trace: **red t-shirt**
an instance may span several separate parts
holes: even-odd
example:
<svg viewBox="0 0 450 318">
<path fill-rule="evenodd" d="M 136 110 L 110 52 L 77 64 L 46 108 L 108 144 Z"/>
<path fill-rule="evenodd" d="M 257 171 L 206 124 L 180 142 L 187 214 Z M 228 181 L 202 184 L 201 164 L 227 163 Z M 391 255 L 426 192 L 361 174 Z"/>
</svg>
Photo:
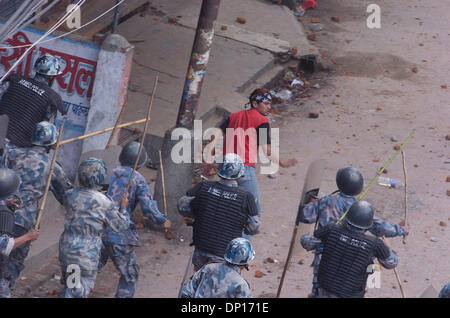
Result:
<svg viewBox="0 0 450 318">
<path fill-rule="evenodd" d="M 224 131 L 226 137 L 224 139 L 224 147 L 223 151 L 224 155 L 228 153 L 236 153 L 241 157 L 245 164 L 254 167 L 257 159 L 258 144 L 271 144 L 269 131 L 270 131 L 269 121 L 266 117 L 259 113 L 257 109 L 253 108 L 249 110 L 244 110 L 231 114 L 229 118 L 225 124 L 221 126 L 222 130 L 227 127 L 228 132 Z M 230 128 L 235 130 L 229 131 Z M 266 131 L 262 130 L 265 127 Z M 262 140 L 259 138 L 266 138 Z"/>
</svg>

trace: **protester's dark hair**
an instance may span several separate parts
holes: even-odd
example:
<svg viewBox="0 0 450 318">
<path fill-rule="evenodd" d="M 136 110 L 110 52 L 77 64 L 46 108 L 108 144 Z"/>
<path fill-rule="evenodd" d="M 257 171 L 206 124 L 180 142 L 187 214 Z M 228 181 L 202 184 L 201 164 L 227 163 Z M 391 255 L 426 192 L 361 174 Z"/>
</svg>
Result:
<svg viewBox="0 0 450 318">
<path fill-rule="evenodd" d="M 269 93 L 269 90 L 265 88 L 257 88 L 259 89 L 255 89 L 250 95 L 249 100 L 251 107 L 253 107 L 252 101 L 255 96 L 259 95 L 263 95 Z"/>
</svg>

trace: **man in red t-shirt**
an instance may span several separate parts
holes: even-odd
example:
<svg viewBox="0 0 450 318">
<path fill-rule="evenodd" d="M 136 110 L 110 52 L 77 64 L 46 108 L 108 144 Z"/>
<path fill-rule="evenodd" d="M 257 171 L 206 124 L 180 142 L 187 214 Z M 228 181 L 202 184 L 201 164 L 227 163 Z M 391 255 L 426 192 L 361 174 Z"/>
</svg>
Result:
<svg viewBox="0 0 450 318">
<path fill-rule="evenodd" d="M 238 184 L 251 192 L 255 197 L 257 201 L 258 215 L 261 216 L 260 197 L 255 171 L 255 164 L 257 160 L 258 146 L 261 146 L 265 154 L 275 163 L 285 168 L 295 165 L 298 161 L 295 159 L 290 159 L 285 161 L 278 158 L 277 154 L 271 152 L 270 126 L 267 117 L 270 113 L 272 98 L 267 89 L 260 88 L 255 90 L 250 96 L 248 105 L 252 108 L 231 114 L 220 128 L 226 135 L 224 142 L 224 155 L 231 152 L 237 154 L 243 159 L 245 166 L 245 172 L 243 177 L 238 180 Z"/>
</svg>

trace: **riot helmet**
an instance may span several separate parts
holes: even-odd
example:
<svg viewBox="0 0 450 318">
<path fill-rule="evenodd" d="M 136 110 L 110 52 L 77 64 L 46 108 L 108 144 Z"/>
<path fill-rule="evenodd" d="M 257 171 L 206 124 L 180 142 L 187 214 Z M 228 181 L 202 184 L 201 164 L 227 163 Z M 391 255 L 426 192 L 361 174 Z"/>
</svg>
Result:
<svg viewBox="0 0 450 318">
<path fill-rule="evenodd" d="M 245 167 L 243 162 L 239 155 L 232 153 L 227 153 L 223 158 L 223 162 L 219 164 L 218 168 L 217 173 L 221 178 L 232 180 L 241 178 L 244 175 Z"/>
<path fill-rule="evenodd" d="M 336 183 L 340 191 L 349 196 L 355 196 L 362 192 L 364 182 L 362 174 L 360 173 L 358 169 L 351 167 L 347 167 L 339 169 L 336 175 Z"/>
<path fill-rule="evenodd" d="M 123 166 L 134 167 L 135 162 L 139 152 L 140 145 L 141 144 L 135 141 L 130 141 L 132 142 L 127 143 L 120 153 L 119 158 L 120 164 Z M 137 168 L 139 168 L 145 165 L 148 159 L 147 153 L 144 147 L 141 152 L 137 166 Z"/>
<path fill-rule="evenodd" d="M 19 188 L 20 184 L 20 179 L 19 177 L 14 170 L 6 168 L 0 168 L 0 200 L 4 200 L 16 193 Z"/>
<path fill-rule="evenodd" d="M 78 172 L 78 176 L 80 184 L 85 187 L 92 188 L 96 186 L 101 184 L 105 178 L 107 174 L 107 167 L 106 163 L 102 160 L 92 157 L 88 157 L 82 161 L 79 167 Z"/>
<path fill-rule="evenodd" d="M 229 263 L 236 265 L 240 265 L 245 266 L 248 270 L 248 266 L 255 257 L 255 252 L 252 245 L 250 241 L 244 238 L 240 237 L 234 239 L 230 241 L 227 247 L 225 252 L 224 259 Z"/>
<path fill-rule="evenodd" d="M 63 73 L 63 70 L 61 64 L 60 58 L 54 56 L 47 53 L 41 55 L 36 61 L 34 65 L 34 69 L 37 74 L 39 74 L 47 76 L 55 76 L 59 75 Z"/>
<path fill-rule="evenodd" d="M 347 223 L 357 228 L 365 230 L 369 229 L 373 223 L 374 212 L 371 204 L 366 201 L 361 200 L 356 202 L 352 204 L 346 216 Z"/>
<path fill-rule="evenodd" d="M 32 144 L 39 146 L 50 146 L 56 143 L 57 142 L 58 134 L 59 134 L 57 129 L 55 125 L 51 123 L 46 121 L 42 121 L 37 124 L 35 129 L 33 133 L 32 142 Z"/>
</svg>

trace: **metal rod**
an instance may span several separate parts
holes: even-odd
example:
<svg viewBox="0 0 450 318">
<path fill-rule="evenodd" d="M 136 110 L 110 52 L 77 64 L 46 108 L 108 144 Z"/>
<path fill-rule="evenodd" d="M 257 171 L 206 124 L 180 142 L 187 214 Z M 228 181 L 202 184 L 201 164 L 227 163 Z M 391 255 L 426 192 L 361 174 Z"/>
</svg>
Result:
<svg viewBox="0 0 450 318">
<path fill-rule="evenodd" d="M 112 30 L 112 34 L 117 33 L 117 29 L 119 20 L 119 7 L 121 6 L 117 6 L 114 13 L 113 23 Z M 121 0 L 116 0 L 116 4 L 118 4 L 120 1 Z"/>
<path fill-rule="evenodd" d="M 192 129 L 199 100 L 203 80 L 210 54 L 214 32 L 214 24 L 218 14 L 220 0 L 203 0 L 198 21 L 197 27 L 189 64 L 186 75 L 182 98 L 180 104 L 176 127 L 183 127 L 188 129 Z"/>
</svg>

